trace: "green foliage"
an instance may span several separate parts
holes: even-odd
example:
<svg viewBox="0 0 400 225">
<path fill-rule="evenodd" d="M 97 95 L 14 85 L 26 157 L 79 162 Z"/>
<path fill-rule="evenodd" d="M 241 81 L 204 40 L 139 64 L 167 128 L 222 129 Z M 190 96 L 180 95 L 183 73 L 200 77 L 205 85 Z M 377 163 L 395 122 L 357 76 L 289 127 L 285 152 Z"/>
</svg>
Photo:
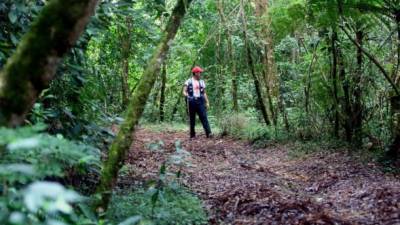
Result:
<svg viewBox="0 0 400 225">
<path fill-rule="evenodd" d="M 177 180 L 168 181 L 166 178 L 167 173 L 166 169 L 167 165 L 163 164 L 160 169 L 160 174 L 157 181 L 149 182 L 149 187 L 145 189 L 143 188 L 136 189 L 132 191 L 123 191 L 114 195 L 110 204 L 110 208 L 107 212 L 107 217 L 109 221 L 119 222 L 129 216 L 136 215 L 140 215 L 139 219 L 142 224 L 155 224 L 160 225 L 167 224 L 194 225 L 207 224 L 207 217 L 203 208 L 200 200 L 177 182 Z M 179 156 L 174 156 L 175 160 Z M 177 150 L 178 152 L 183 150 Z"/>
<path fill-rule="evenodd" d="M 0 65 L 0 69 L 4 65 L 7 58 L 12 54 L 20 39 L 23 33 L 27 32 L 29 25 L 33 19 L 37 16 L 44 4 L 43 0 L 26 1 L 28 0 L 4 0 L 0 2 Z"/>
<path fill-rule="evenodd" d="M 297 0 L 289 2 L 285 0 L 280 0 L 273 3 L 269 15 L 272 19 L 272 25 L 273 31 L 275 35 L 274 41 L 278 42 L 282 39 L 288 35 L 292 35 L 295 31 L 300 30 L 305 26 L 306 12 L 306 4 L 305 0 Z"/>
<path fill-rule="evenodd" d="M 248 141 L 258 147 L 263 147 L 274 141 L 285 141 L 292 137 L 295 141 L 289 154 L 294 158 L 320 151 L 350 147 L 343 144 L 347 114 L 345 88 L 349 87 L 350 102 L 354 101 L 355 90 L 362 90 L 362 133 L 365 146 L 376 140 L 372 154 L 382 158 L 385 164 L 394 159 L 383 158 L 385 146 L 392 141 L 392 116 L 388 99 L 391 94 L 386 81 L 380 76 L 378 71 L 364 56 L 360 73 L 357 66 L 357 49 L 343 32 L 341 26 L 348 30 L 351 37 L 355 37 L 356 31 L 360 30 L 364 33 L 363 47 L 378 59 L 393 76 L 398 78 L 397 55 L 398 40 L 394 13 L 399 11 L 395 1 L 363 0 L 269 0 L 268 13 L 261 18 L 264 23 L 259 23 L 255 15 L 256 7 L 253 1 L 245 3 L 249 39 L 257 75 L 264 89 L 270 85 L 270 101 L 277 118 L 276 126 L 267 127 L 260 123 L 252 79 L 245 57 L 242 23 L 238 15 L 239 0 L 223 1 L 222 11 L 228 21 L 222 25 L 216 0 L 206 0 L 193 2 L 186 20 L 176 38 L 167 57 L 167 83 L 165 91 L 165 116 L 171 123 L 158 124 L 160 99 L 160 79 L 155 83 L 141 121 L 146 129 L 161 132 L 187 132 L 185 104 L 181 96 L 183 83 L 190 75 L 191 65 L 200 65 L 206 69 L 203 77 L 207 84 L 207 92 L 211 102 L 211 107 L 208 112 L 214 131 L 221 129 L 221 134 Z M 44 224 L 59 217 L 64 221 L 77 221 L 85 211 L 79 208 L 77 213 L 61 208 L 52 216 L 45 206 L 41 206 L 39 216 L 29 210 L 23 200 L 29 185 L 36 181 L 51 180 L 72 181 L 79 184 L 79 191 L 84 186 L 74 175 L 86 172 L 97 173 L 99 152 L 88 145 L 97 147 L 105 151 L 116 135 L 110 128 L 124 120 L 120 117 L 127 106 L 123 104 L 121 79 L 123 70 L 120 62 L 125 58 L 128 63 L 128 84 L 130 93 L 134 91 L 152 53 L 163 34 L 165 23 L 177 1 L 115 0 L 102 0 L 96 15 L 77 44 L 65 58 L 57 73 L 57 79 L 42 93 L 28 119 L 30 124 L 45 123 L 47 127 L 39 126 L 27 127 L 14 130 L 0 128 L 0 155 L 1 203 L 7 213 L 0 215 L 1 225 L 10 223 L 8 218 L 20 218 L 21 212 L 24 218 L 32 217 Z M 187 208 L 200 206 L 199 201 L 183 188 L 167 182 L 169 176 L 164 167 L 156 185 L 115 196 L 113 212 L 119 222 L 132 215 L 125 223 L 158 223 L 162 220 L 190 224 L 192 220 L 179 221 L 175 218 L 189 218 Z M 47 1 L 5 0 L 0 2 L 0 68 L 13 52 L 23 34 L 27 32 L 30 24 Z M 344 75 L 333 77 L 332 38 L 337 34 L 336 52 L 342 54 L 342 59 Z M 232 63 L 237 67 L 239 113 L 232 113 Z M 187 153 L 179 147 L 166 165 L 184 166 Z M 263 74 L 265 53 L 264 44 L 272 48 L 270 74 Z M 333 138 L 336 103 L 339 111 L 339 135 Z M 153 151 L 163 151 L 164 144 L 160 141 L 146 146 Z M 128 39 L 132 48 L 128 56 L 124 55 L 124 43 Z M 228 58 L 228 39 L 233 42 L 232 58 Z M 124 166 L 120 175 L 128 174 L 130 167 Z M 361 82 L 354 82 L 353 77 L 362 74 Z M 75 205 L 81 201 L 66 201 L 64 205 Z M 193 206 L 182 201 L 192 197 Z M 199 211 L 194 210 L 198 216 L 194 221 L 202 221 Z M 307 90 L 309 95 L 307 112 L 305 108 Z M 66 139 L 82 141 L 84 145 Z M 18 206 L 10 204 L 15 198 Z M 129 18 L 133 26 L 126 25 Z M 367 155 L 365 150 L 356 153 Z M 129 195 L 129 199 L 124 199 L 123 194 Z M 51 189 L 53 184 L 48 184 L 47 190 Z M 134 217 L 143 213 L 142 218 Z M 343 3 L 341 13 L 339 3 Z M 44 129 L 54 136 L 44 133 Z"/>
<path fill-rule="evenodd" d="M 45 125 L 34 125 L 36 126 L 23 127 L 15 129 L 4 128 L 0 128 L 0 153 L 2 156 L 0 160 L 0 224 L 9 225 L 24 225 L 28 224 L 37 225 L 50 225 L 58 223 L 69 225 L 98 224 L 95 217 L 88 217 L 83 211 L 85 198 L 74 191 L 67 189 L 58 183 L 43 180 L 62 180 L 67 175 L 71 175 L 71 172 L 79 173 L 88 172 L 95 172 L 99 170 L 99 151 L 92 147 L 69 141 L 62 137 L 61 135 L 53 136 L 43 133 Z M 81 209 L 77 208 L 77 203 Z"/>
<path fill-rule="evenodd" d="M 196 224 L 207 224 L 207 216 L 203 207 L 200 199 L 180 184 L 182 166 L 183 167 L 191 166 L 188 160 L 190 153 L 184 149 L 178 140 L 175 144 L 175 152 L 170 153 L 165 161 L 160 168 L 158 177 L 154 180 L 147 181 L 145 186 L 136 187 L 131 190 L 121 190 L 113 195 L 109 208 L 106 215 L 108 220 L 116 223 L 121 221 L 128 216 L 133 216 L 142 224 L 155 224 L 159 225 L 166 224 L 179 224 L 183 225 Z M 157 141 L 147 144 L 149 151 L 156 151 L 168 154 L 164 149 L 164 145 L 162 141 Z M 123 177 L 123 172 L 119 172 Z"/>
<path fill-rule="evenodd" d="M 47 182 L 34 182 L 25 188 L 19 189 L 12 187 L 2 191 L 3 193 L 0 197 L 0 223 L 6 225 L 25 225 L 29 224 L 36 225 L 49 225 L 60 224 L 71 225 L 98 224 L 97 222 L 85 216 L 78 210 L 74 208 L 74 205 L 79 204 L 83 204 L 83 197 L 71 190 L 66 189 L 61 185 L 57 183 Z"/>
<path fill-rule="evenodd" d="M 81 195 L 74 191 L 66 188 L 60 184 L 45 180 L 60 180 L 64 182 L 75 173 L 79 173 L 83 176 L 88 176 L 88 173 L 98 173 L 99 167 L 99 151 L 92 147 L 67 140 L 60 135 L 52 136 L 42 132 L 46 129 L 46 125 L 34 125 L 16 129 L 0 128 L 0 153 L 2 157 L 0 161 L 0 224 L 9 225 L 52 225 L 56 224 L 73 225 L 107 225 L 118 224 L 98 220 L 88 205 L 90 199 Z M 162 187 L 157 194 L 160 198 L 156 203 L 152 200 L 156 213 L 160 207 L 160 220 L 167 218 L 164 214 L 165 210 L 161 208 L 176 207 L 168 212 L 170 217 L 182 218 L 182 224 L 203 224 L 198 221 L 207 221 L 199 200 L 184 189 L 175 190 L 173 183 L 169 191 L 165 191 Z M 145 219 L 137 217 L 124 218 L 134 215 L 141 210 L 126 214 L 118 220 L 122 224 L 148 224 Z M 178 165 L 184 151 L 177 149 L 177 154 L 173 155 L 171 163 Z M 139 199 L 145 201 L 144 193 L 138 191 Z M 164 205 L 164 195 L 169 200 L 168 205 Z M 84 183 L 80 183 L 79 189 L 83 188 Z"/>
<path fill-rule="evenodd" d="M 74 169 L 82 172 L 90 168 L 91 171 L 99 171 L 99 166 L 100 156 L 99 151 L 94 148 L 69 141 L 59 135 L 55 137 L 44 133 L 45 126 L 41 125 L 26 127 L 16 129 L 0 128 L 0 146 L 2 157 L 0 160 L 2 170 L 0 170 L 0 180 L 12 183 L 26 183 L 38 179 L 42 179 L 46 177 L 61 177 L 65 175 L 67 171 Z"/>
<path fill-rule="evenodd" d="M 130 193 L 121 193 L 113 197 L 110 210 L 108 212 L 108 219 L 112 221 L 121 221 L 125 218 L 132 215 L 141 215 L 144 221 L 143 224 L 157 224 L 161 225 L 166 224 L 178 224 L 182 225 L 197 224 L 207 224 L 207 218 L 203 208 L 202 208 L 200 200 L 182 187 L 166 187 L 161 191 L 157 191 L 154 189 L 143 190 L 145 189 L 136 190 Z M 156 201 L 152 200 L 155 193 L 160 200 Z"/>
<path fill-rule="evenodd" d="M 246 128 L 249 122 L 249 118 L 246 115 L 242 114 L 236 114 L 229 116 L 225 117 L 221 120 L 220 121 L 219 126 L 221 130 L 221 135 L 226 136 L 224 135 L 241 136 L 241 132 Z"/>
<path fill-rule="evenodd" d="M 269 128 L 255 121 L 249 115 L 243 114 L 233 114 L 223 118 L 218 125 L 221 131 L 221 135 L 225 136 L 226 135 L 245 140 L 251 142 L 256 147 L 263 147 L 268 144 L 272 141 L 271 132 Z"/>
</svg>

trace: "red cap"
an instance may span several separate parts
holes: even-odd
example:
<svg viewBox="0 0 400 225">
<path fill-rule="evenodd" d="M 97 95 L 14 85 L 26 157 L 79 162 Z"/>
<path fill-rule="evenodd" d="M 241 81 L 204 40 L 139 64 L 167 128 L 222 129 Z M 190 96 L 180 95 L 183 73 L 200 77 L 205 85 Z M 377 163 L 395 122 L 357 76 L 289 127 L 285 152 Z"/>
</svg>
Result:
<svg viewBox="0 0 400 225">
<path fill-rule="evenodd" d="M 201 67 L 197 66 L 192 69 L 192 73 L 202 73 L 204 71 Z"/>
</svg>

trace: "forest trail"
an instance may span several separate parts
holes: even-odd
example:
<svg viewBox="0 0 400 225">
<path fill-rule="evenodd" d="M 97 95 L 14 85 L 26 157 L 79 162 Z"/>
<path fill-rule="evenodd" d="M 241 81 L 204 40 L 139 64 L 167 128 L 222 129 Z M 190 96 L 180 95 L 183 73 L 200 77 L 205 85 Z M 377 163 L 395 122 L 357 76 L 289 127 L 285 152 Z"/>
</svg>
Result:
<svg viewBox="0 0 400 225">
<path fill-rule="evenodd" d="M 120 179 L 121 186 L 156 178 L 162 163 L 176 151 L 175 144 L 177 140 L 182 141 L 182 147 L 191 154 L 187 160 L 190 165 L 183 167 L 182 183 L 198 194 L 204 202 L 210 217 L 209 224 L 400 224 L 400 179 L 382 173 L 372 164 L 363 165 L 340 151 L 333 152 L 317 153 L 306 157 L 291 159 L 288 155 L 288 146 L 277 145 L 262 149 L 255 149 L 247 143 L 228 138 L 220 138 L 208 139 L 201 137 L 194 140 L 188 140 L 186 133 L 173 131 L 156 132 L 141 128 L 136 134 L 136 140 L 130 151 L 127 161 L 130 169 L 128 175 Z M 148 145 L 159 140 L 163 141 L 163 150 L 151 150 Z M 178 169 L 171 167 L 171 172 Z"/>
</svg>

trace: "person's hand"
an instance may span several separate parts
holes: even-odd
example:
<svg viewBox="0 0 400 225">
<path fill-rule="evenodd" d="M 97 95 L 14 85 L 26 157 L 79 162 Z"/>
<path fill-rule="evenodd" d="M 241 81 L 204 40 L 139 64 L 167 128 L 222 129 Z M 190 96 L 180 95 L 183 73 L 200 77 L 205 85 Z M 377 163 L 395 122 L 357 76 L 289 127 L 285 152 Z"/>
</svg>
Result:
<svg viewBox="0 0 400 225">
<path fill-rule="evenodd" d="M 209 109 L 210 107 L 209 103 L 207 101 L 206 105 L 206 109 Z"/>
</svg>

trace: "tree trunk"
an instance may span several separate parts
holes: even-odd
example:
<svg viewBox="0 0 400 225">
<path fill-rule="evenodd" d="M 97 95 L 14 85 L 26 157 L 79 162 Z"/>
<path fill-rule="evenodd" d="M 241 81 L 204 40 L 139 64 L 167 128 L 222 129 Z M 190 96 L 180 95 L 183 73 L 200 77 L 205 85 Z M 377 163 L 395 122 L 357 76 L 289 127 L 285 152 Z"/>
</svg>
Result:
<svg viewBox="0 0 400 225">
<path fill-rule="evenodd" d="M 54 77 L 58 64 L 65 53 L 74 45 L 84 29 L 94 11 L 98 1 L 96 0 L 52 0 L 43 8 L 40 14 L 33 24 L 29 32 L 25 34 L 12 57 L 7 62 L 0 74 L 0 125 L 9 126 L 17 126 L 22 124 L 26 115 L 31 109 L 38 96 L 44 89 L 48 88 L 50 82 Z"/>
<path fill-rule="evenodd" d="M 332 54 L 331 71 L 331 75 L 333 91 L 334 101 L 333 107 L 334 111 L 334 135 L 335 137 L 339 137 L 339 109 L 338 103 L 339 101 L 338 97 L 337 76 L 337 69 L 338 61 L 336 44 L 337 38 L 337 33 L 333 32 L 331 39 L 331 50 Z"/>
<path fill-rule="evenodd" d="M 393 162 L 395 166 L 400 167 L 400 96 L 395 96 L 390 99 L 392 114 L 393 121 L 392 121 L 394 126 L 393 129 L 393 140 L 386 155 L 386 157 Z"/>
<path fill-rule="evenodd" d="M 266 69 L 267 69 L 265 78 L 266 82 L 267 94 L 271 116 L 274 122 L 275 126 L 277 125 L 277 115 L 275 108 L 273 104 L 273 94 L 277 92 L 276 88 L 277 86 L 278 88 L 279 84 L 277 77 L 277 71 L 276 67 L 274 54 L 273 35 L 271 29 L 270 29 L 272 21 L 272 17 L 269 17 L 268 24 L 264 25 L 266 37 L 265 38 L 265 48 L 267 64 Z M 265 1 L 265 5 L 266 9 L 265 10 L 264 15 L 268 15 L 269 11 L 268 5 L 270 1 Z"/>
<path fill-rule="evenodd" d="M 224 64 L 222 58 L 223 58 L 222 49 L 221 36 L 221 32 L 218 32 L 218 34 L 216 38 L 215 36 L 216 41 L 215 48 L 214 47 L 215 55 L 215 61 L 217 65 L 215 67 L 216 71 L 215 76 L 217 79 L 213 80 L 216 82 L 215 85 L 216 89 L 215 90 L 215 96 L 220 96 L 220 98 L 216 98 L 214 109 L 217 118 L 221 118 L 222 112 L 223 112 L 224 98 L 224 84 L 223 69 L 222 69 Z M 222 30 L 221 23 L 219 23 L 219 30 Z"/>
<path fill-rule="evenodd" d="M 180 94 L 179 93 L 176 103 L 174 105 L 173 110 L 172 108 L 171 119 L 173 122 L 176 113 L 178 112 L 178 109 L 182 99 L 182 95 Z"/>
<path fill-rule="evenodd" d="M 286 133 L 290 133 L 290 126 L 288 118 L 288 114 L 287 114 L 285 101 L 282 94 L 284 93 L 280 93 L 278 102 L 278 106 L 280 110 L 283 117 L 283 123 L 284 121 L 285 130 L 288 132 Z"/>
<path fill-rule="evenodd" d="M 387 151 L 386 156 L 396 163 L 400 167 L 400 158 L 399 160 L 400 154 L 400 92 L 394 81 L 390 77 L 389 73 L 378 60 L 378 59 L 361 46 L 357 41 L 352 38 L 348 31 L 342 26 L 341 28 L 348 38 L 367 58 L 374 63 L 376 67 L 380 70 L 385 79 L 389 82 L 395 93 L 390 99 L 390 103 L 392 112 L 392 119 L 394 123 L 393 131 L 392 133 L 393 137 L 393 141 L 389 148 L 388 153 Z"/>
<path fill-rule="evenodd" d="M 315 45 L 312 58 L 310 64 L 308 68 L 308 74 L 304 91 L 305 93 L 305 109 L 307 116 L 309 116 L 310 108 L 310 104 L 311 86 L 311 77 L 313 70 L 314 62 L 317 61 L 317 54 L 318 50 L 319 42 Z"/>
<path fill-rule="evenodd" d="M 344 114 L 343 112 L 344 125 L 346 140 L 348 143 L 352 143 L 353 135 L 352 104 L 350 93 L 350 86 L 349 81 L 346 77 L 346 73 L 345 66 L 344 57 L 340 48 L 337 48 L 338 59 L 339 63 L 339 78 L 342 85 L 343 93 L 344 93 L 343 104 L 342 102 L 343 106 Z"/>
<path fill-rule="evenodd" d="M 354 93 L 353 92 L 354 100 L 352 114 L 352 127 L 354 131 L 354 143 L 357 147 L 361 146 L 362 142 L 362 127 L 363 115 L 362 96 L 362 92 L 363 60 L 363 54 L 361 50 L 357 47 L 357 68 L 356 73 L 353 77 Z M 358 44 L 362 47 L 363 43 L 364 34 L 362 30 L 358 29 L 356 32 L 356 40 Z"/>
<path fill-rule="evenodd" d="M 396 84 L 395 83 L 391 78 L 390 74 L 389 73 L 379 61 L 379 60 L 364 48 L 358 44 L 356 40 L 353 38 L 351 36 L 345 27 L 342 26 L 340 27 L 351 42 L 372 62 L 381 72 L 384 77 L 389 83 L 395 93 L 396 96 L 400 96 L 400 91 Z"/>
<path fill-rule="evenodd" d="M 132 17 L 128 16 L 126 19 L 126 26 L 127 30 L 125 34 L 121 34 L 121 43 L 122 49 L 121 47 L 122 65 L 122 74 L 121 78 L 122 84 L 121 90 L 122 88 L 122 108 L 125 110 L 129 102 L 129 96 L 130 94 L 128 82 L 129 74 L 129 60 L 131 52 L 131 41 Z"/>
<path fill-rule="evenodd" d="M 99 185 L 96 192 L 102 195 L 99 202 L 96 203 L 96 210 L 101 211 L 107 209 L 111 195 L 112 190 L 117 180 L 119 170 L 123 164 L 126 154 L 129 150 L 131 145 L 134 140 L 134 134 L 135 128 L 144 110 L 146 102 L 153 87 L 160 70 L 160 68 L 163 63 L 171 45 L 171 42 L 175 37 L 187 9 L 186 7 L 190 4 L 192 0 L 179 0 L 176 5 L 167 24 L 164 35 L 150 61 L 149 61 L 140 81 L 132 96 L 125 116 L 125 120 L 120 129 L 119 133 L 109 149 L 107 161 L 104 162 Z"/>
<path fill-rule="evenodd" d="M 267 98 L 269 109 L 271 116 L 273 122 L 276 127 L 277 123 L 277 118 L 275 114 L 275 110 L 273 104 L 272 95 L 272 91 L 273 81 L 276 81 L 275 76 L 276 76 L 274 54 L 272 45 L 272 37 L 270 29 L 269 29 L 271 21 L 267 18 L 269 6 L 268 5 L 268 0 L 255 0 L 255 11 L 258 18 L 258 23 L 262 25 L 260 32 L 257 32 L 257 36 L 263 41 L 263 54 L 260 50 L 260 54 L 262 58 L 262 62 L 263 68 L 262 66 L 264 85 L 265 89 L 265 95 Z"/>
<path fill-rule="evenodd" d="M 257 76 L 255 72 L 255 67 L 250 47 L 248 39 L 247 28 L 247 23 L 244 10 L 244 5 L 243 0 L 240 1 L 241 6 L 240 13 L 242 18 L 243 30 L 243 34 L 244 38 L 246 55 L 247 61 L 253 80 L 256 92 L 258 104 L 264 120 L 267 125 L 270 125 L 270 122 L 265 104 L 263 98 L 260 83 Z"/>
<path fill-rule="evenodd" d="M 165 107 L 165 93 L 167 78 L 167 73 L 166 64 L 164 63 L 161 75 L 161 85 L 160 104 L 159 108 L 160 116 L 160 121 L 163 122 L 165 118 L 164 119 L 165 113 L 164 109 Z"/>
<path fill-rule="evenodd" d="M 162 75 L 162 68 L 160 68 L 160 74 L 158 75 L 156 80 L 153 86 L 154 86 L 157 88 L 153 88 L 150 94 L 151 98 L 152 99 L 148 100 L 150 105 L 152 105 L 152 109 L 149 115 L 149 119 L 151 119 L 151 121 L 158 121 L 159 117 L 159 107 L 160 107 L 159 103 L 159 99 L 161 84 L 159 80 L 159 79 Z"/>
<path fill-rule="evenodd" d="M 396 21 L 397 37 L 397 63 L 396 68 L 394 72 L 396 78 L 395 79 L 396 84 L 398 84 L 400 77 L 400 10 L 398 10 L 395 16 Z"/>
<path fill-rule="evenodd" d="M 223 0 L 218 0 L 218 8 L 222 23 L 226 27 L 227 37 L 226 35 L 227 41 L 227 57 L 228 65 L 231 65 L 232 88 L 231 90 L 233 105 L 233 110 L 236 112 L 240 111 L 239 110 L 238 101 L 237 90 L 238 86 L 237 81 L 237 72 L 236 61 L 234 55 L 234 50 L 232 42 L 232 32 L 230 27 L 227 23 L 226 17 L 224 13 Z"/>
</svg>

